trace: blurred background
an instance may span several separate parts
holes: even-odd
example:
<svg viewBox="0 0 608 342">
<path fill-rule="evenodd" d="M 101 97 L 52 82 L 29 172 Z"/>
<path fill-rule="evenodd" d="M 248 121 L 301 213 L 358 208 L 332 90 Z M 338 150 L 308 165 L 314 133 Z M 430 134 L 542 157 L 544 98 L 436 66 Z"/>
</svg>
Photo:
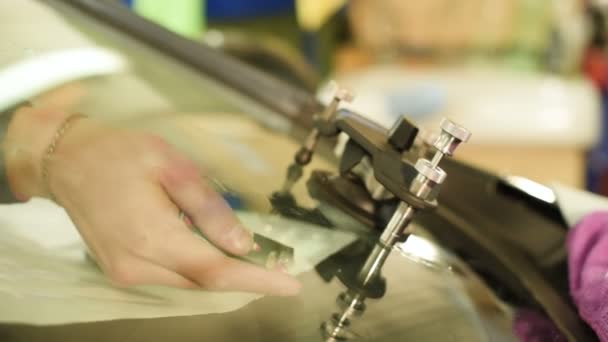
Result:
<svg viewBox="0 0 608 342">
<path fill-rule="evenodd" d="M 115 0 L 144 17 L 188 38 L 207 44 L 301 87 L 321 94 L 330 79 L 354 91 L 356 98 L 349 107 L 387 127 L 400 115 L 406 115 L 424 127 L 434 127 L 441 118 L 447 116 L 473 131 L 473 138 L 458 157 L 478 166 L 506 175 L 520 175 L 548 184 L 559 182 L 608 195 L 608 132 L 605 118 L 608 114 L 608 60 L 606 56 L 606 20 L 608 0 L 569 0 L 549 1 L 527 0 L 323 0 L 185 0 L 175 1 L 153 0 Z"/>
</svg>

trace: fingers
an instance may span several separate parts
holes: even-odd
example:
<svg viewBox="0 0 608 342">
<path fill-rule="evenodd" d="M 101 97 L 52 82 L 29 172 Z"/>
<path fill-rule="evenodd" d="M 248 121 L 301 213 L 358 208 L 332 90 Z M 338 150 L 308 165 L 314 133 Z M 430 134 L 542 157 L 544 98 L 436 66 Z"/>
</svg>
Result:
<svg viewBox="0 0 608 342">
<path fill-rule="evenodd" d="M 98 231 L 93 232 L 99 235 L 91 247 L 104 253 L 96 253 L 106 266 L 104 270 L 116 284 L 124 286 L 148 284 L 165 285 L 175 287 L 199 288 L 220 291 L 239 291 L 278 295 L 293 295 L 299 292 L 300 284 L 295 278 L 277 271 L 271 271 L 229 257 L 193 233 L 178 216 L 178 208 L 182 209 L 201 230 L 210 242 L 232 254 L 246 254 L 253 246 L 252 235 L 240 225 L 239 221 L 223 198 L 201 179 L 198 169 L 194 164 L 178 155 L 160 140 L 150 138 L 148 145 L 170 160 L 149 166 L 149 159 L 141 159 L 145 170 L 154 170 L 147 174 L 153 176 L 153 183 L 159 181 L 162 187 L 153 187 L 157 193 L 135 186 L 138 181 L 125 183 L 129 193 L 138 193 L 138 212 L 146 215 L 139 215 L 134 222 L 119 220 L 119 227 L 127 223 L 128 230 Z M 127 197 L 118 201 L 127 214 L 132 212 L 132 203 Z M 142 178 L 142 187 L 150 182 L 149 178 Z"/>
<path fill-rule="evenodd" d="M 251 233 L 243 227 L 226 201 L 208 184 L 202 180 L 198 169 L 194 164 L 181 158 L 175 157 L 170 163 L 169 167 L 161 173 L 161 182 L 172 201 L 190 217 L 193 222 L 212 243 L 222 249 L 232 254 L 239 255 L 247 254 L 253 248 L 253 238 Z"/>
<path fill-rule="evenodd" d="M 205 242 L 191 234 L 175 233 L 165 245 L 166 249 L 162 253 L 165 267 L 173 269 L 183 276 L 195 282 L 204 289 L 219 291 L 241 291 L 283 296 L 289 296 L 297 294 L 301 288 L 300 283 L 290 275 L 277 271 L 272 271 L 241 261 L 226 256 L 209 245 L 205 246 Z"/>
<path fill-rule="evenodd" d="M 192 232 L 186 227 L 185 223 L 178 218 L 174 211 L 166 208 L 172 203 L 167 203 L 167 206 L 160 206 L 157 211 L 161 215 L 155 215 L 143 226 L 150 227 L 155 226 L 156 232 L 153 239 L 144 239 L 138 244 L 130 244 L 134 247 L 129 258 L 133 257 L 157 264 L 161 269 L 142 268 L 132 275 L 123 276 L 134 267 L 128 263 L 114 269 L 110 268 L 109 275 L 127 284 L 132 283 L 134 278 L 137 283 L 147 280 L 157 284 L 161 281 L 169 286 L 188 287 L 194 285 L 198 288 L 217 291 L 241 291 L 284 296 L 297 294 L 301 286 L 295 278 L 278 271 L 271 271 L 227 256 Z M 178 278 L 162 270 L 170 270 L 182 278 Z M 138 276 L 139 272 L 151 272 L 151 274 Z M 192 284 L 186 283 L 184 279 L 189 280 Z"/>
<path fill-rule="evenodd" d="M 300 283 L 294 278 L 284 273 L 277 271 L 272 271 L 238 260 L 222 256 L 220 260 L 210 268 L 199 274 L 204 279 L 213 279 L 212 284 L 207 284 L 203 281 L 203 286 L 208 285 L 207 288 L 211 290 L 226 291 L 240 291 L 282 296 L 292 296 L 298 294 L 301 288 Z M 199 279 L 195 272 L 193 275 Z M 185 263 L 184 267 L 189 267 Z"/>
<path fill-rule="evenodd" d="M 154 264 L 142 259 L 132 258 L 125 258 L 119 262 L 106 268 L 105 272 L 115 286 L 124 287 L 143 285 L 158 285 L 181 288 L 197 288 L 198 284 L 174 272 L 159 265 Z"/>
</svg>

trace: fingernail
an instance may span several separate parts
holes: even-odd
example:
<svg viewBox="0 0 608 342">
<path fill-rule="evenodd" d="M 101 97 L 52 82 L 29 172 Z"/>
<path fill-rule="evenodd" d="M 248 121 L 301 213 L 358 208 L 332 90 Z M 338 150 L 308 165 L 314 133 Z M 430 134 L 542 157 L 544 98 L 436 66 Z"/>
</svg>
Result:
<svg viewBox="0 0 608 342">
<path fill-rule="evenodd" d="M 185 215 L 187 216 L 184 216 L 184 221 L 189 228 L 193 227 L 193 223 L 189 216 Z"/>
<path fill-rule="evenodd" d="M 180 211 L 179 214 L 179 219 L 183 221 L 188 227 L 192 228 L 193 224 L 192 220 L 190 218 L 184 211 Z"/>
<path fill-rule="evenodd" d="M 252 249 L 254 244 L 253 237 L 252 233 L 245 228 L 241 225 L 236 225 L 238 226 L 233 227 L 230 234 L 229 234 L 232 242 L 234 246 L 239 252 L 246 253 Z"/>
</svg>

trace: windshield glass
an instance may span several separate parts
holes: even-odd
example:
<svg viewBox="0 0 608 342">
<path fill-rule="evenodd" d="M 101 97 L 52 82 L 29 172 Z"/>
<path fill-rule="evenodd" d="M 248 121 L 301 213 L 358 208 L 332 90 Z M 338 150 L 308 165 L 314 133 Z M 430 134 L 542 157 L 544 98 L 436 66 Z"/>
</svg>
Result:
<svg viewBox="0 0 608 342">
<path fill-rule="evenodd" d="M 62 169 L 42 166 L 41 181 L 52 180 L 50 189 L 59 189 L 67 183 L 73 191 L 52 193 L 66 211 L 48 201 L 36 199 L 23 204 L 3 208 L 8 221 L 0 252 L 0 299 L 2 303 L 0 336 L 29 336 L 33 340 L 41 339 L 62 341 L 75 336 L 126 341 L 146 340 L 151 341 L 322 341 L 339 320 L 344 308 L 358 293 L 349 292 L 344 284 L 362 268 L 379 234 L 332 205 L 313 200 L 306 185 L 312 170 L 337 170 L 330 154 L 316 154 L 289 194 L 281 193 L 288 168 L 299 148 L 298 127 L 294 121 L 188 65 L 62 2 L 12 1 L 11 5 L 1 4 L 3 38 L 9 37 L 0 48 L 0 67 L 6 70 L 21 66 L 23 62 L 43 63 L 46 67 L 27 69 L 30 85 L 21 90 L 32 103 L 32 110 L 49 107 L 58 112 L 81 113 L 108 126 L 99 131 L 82 120 L 63 125 L 45 141 L 57 142 L 57 160 L 94 140 L 104 147 L 122 143 L 101 159 L 90 149 L 79 153 L 79 163 L 94 163 L 96 178 L 84 177 L 75 183 L 80 167 Z M 115 286 L 103 274 L 109 272 L 128 285 L 132 268 L 108 269 L 106 255 L 96 242 L 92 221 L 99 220 L 111 228 L 123 223 L 112 214 L 116 203 L 129 203 L 130 225 L 154 225 L 158 212 L 143 206 L 158 192 L 132 188 L 128 177 L 147 178 L 160 168 L 130 132 L 141 133 L 152 146 L 158 136 L 182 153 L 169 164 L 195 163 L 200 177 L 229 204 L 245 227 L 272 241 L 255 240 L 266 254 L 251 262 L 273 268 L 282 257 L 290 259 L 286 265 L 304 287 L 295 297 L 263 297 L 239 291 L 226 292 L 182 290 L 146 286 L 124 289 Z M 520 314 L 503 302 L 459 260 L 423 238 L 416 237 L 391 253 L 368 303 L 360 309 L 361 318 L 350 321 L 342 337 L 368 341 L 422 340 L 515 341 L 513 320 Z M 140 174 L 111 162 L 124 151 L 137 150 L 129 158 L 153 165 L 151 173 Z M 167 206 L 176 206 L 184 220 L 197 221 L 196 211 L 181 206 L 182 197 L 176 196 Z M 96 203 L 96 216 L 80 210 L 80 203 Z M 187 248 L 166 233 L 167 248 Z M 125 176 L 111 184 L 102 182 L 118 171 Z M 118 194 L 90 198 L 85 189 L 93 188 L 98 193 Z M 61 148 L 60 141 L 80 141 L 73 149 Z M 219 244 L 203 230 L 204 243 Z M 141 233 L 135 241 L 146 243 L 147 234 Z M 51 55 L 60 60 L 55 65 L 48 61 Z M 222 288 L 223 277 L 211 285 Z M 176 184 L 168 180 L 164 192 Z"/>
</svg>

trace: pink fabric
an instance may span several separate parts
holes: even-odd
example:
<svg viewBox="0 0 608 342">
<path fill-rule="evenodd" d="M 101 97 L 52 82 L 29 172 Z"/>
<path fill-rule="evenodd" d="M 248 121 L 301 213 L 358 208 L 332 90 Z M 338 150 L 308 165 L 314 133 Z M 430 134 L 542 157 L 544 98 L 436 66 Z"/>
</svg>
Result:
<svg viewBox="0 0 608 342">
<path fill-rule="evenodd" d="M 520 341 L 525 342 L 567 342 L 566 338 L 562 335 L 552 321 L 543 314 L 536 311 L 523 309 L 517 312 L 514 319 L 513 331 Z"/>
<path fill-rule="evenodd" d="M 569 234 L 567 241 L 567 247 L 569 255 L 569 274 L 570 292 L 582 318 L 592 327 L 602 342 L 608 342 L 608 212 L 597 212 L 584 217 Z"/>
</svg>

